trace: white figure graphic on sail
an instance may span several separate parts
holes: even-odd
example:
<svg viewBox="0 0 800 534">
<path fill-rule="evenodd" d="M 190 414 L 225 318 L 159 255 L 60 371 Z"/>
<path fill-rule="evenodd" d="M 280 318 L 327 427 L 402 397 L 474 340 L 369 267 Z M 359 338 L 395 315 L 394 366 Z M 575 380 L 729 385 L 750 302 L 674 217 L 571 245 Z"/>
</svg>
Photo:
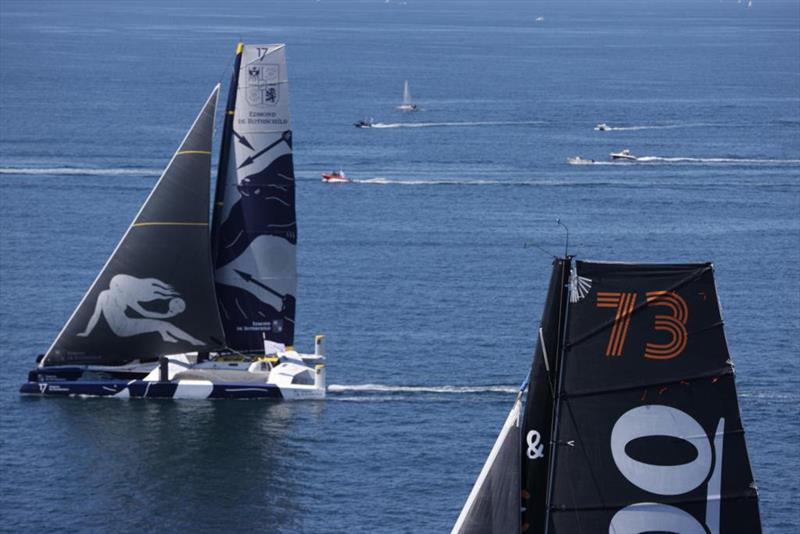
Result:
<svg viewBox="0 0 800 534">
<path fill-rule="evenodd" d="M 154 278 L 141 279 L 125 274 L 118 274 L 111 278 L 108 289 L 101 292 L 98 296 L 94 312 L 83 333 L 76 334 L 80 337 L 88 337 L 97 324 L 102 313 L 107 323 L 114 334 L 120 337 L 128 337 L 145 333 L 159 333 L 164 341 L 175 343 L 182 341 L 195 345 L 205 344 L 169 322 L 162 320 L 176 316 L 185 310 L 187 304 L 170 285 Z M 168 310 L 164 312 L 157 312 L 144 309 L 140 303 L 151 302 L 156 300 L 168 300 Z M 125 313 L 128 307 L 140 314 L 143 318 L 130 317 Z"/>
</svg>

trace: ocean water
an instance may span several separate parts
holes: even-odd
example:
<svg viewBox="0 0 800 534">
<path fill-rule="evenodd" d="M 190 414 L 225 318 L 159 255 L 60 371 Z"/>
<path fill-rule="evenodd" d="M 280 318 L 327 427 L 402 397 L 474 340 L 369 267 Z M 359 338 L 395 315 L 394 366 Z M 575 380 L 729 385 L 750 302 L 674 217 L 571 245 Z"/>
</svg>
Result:
<svg viewBox="0 0 800 534">
<path fill-rule="evenodd" d="M 452 526 L 528 369 L 550 270 L 550 254 L 563 251 L 565 237 L 556 217 L 570 227 L 569 251 L 584 259 L 714 262 L 766 533 L 793 532 L 800 519 L 800 3 L 789 1 L 648 1 L 535 2 L 438 0 L 245 2 L 29 2 L 2 0 L 0 18 L 0 531 L 444 532 Z M 132 401 L 21 398 L 17 392 L 36 356 L 47 348 L 135 214 L 214 83 L 227 85 L 236 41 L 287 42 L 298 196 L 299 262 L 298 347 L 311 350 L 314 333 L 327 334 L 329 399 L 307 403 Z M 422 111 L 406 115 L 394 111 L 406 78 Z M 357 182 L 345 185 L 321 184 L 319 172 L 341 167 Z M 606 164 L 609 152 L 627 147 L 644 162 Z M 383 127 L 359 131 L 351 123 L 370 116 Z M 605 162 L 571 167 L 565 159 L 577 155 Z M 609 133 L 592 130 L 601 121 L 614 127 Z"/>
</svg>

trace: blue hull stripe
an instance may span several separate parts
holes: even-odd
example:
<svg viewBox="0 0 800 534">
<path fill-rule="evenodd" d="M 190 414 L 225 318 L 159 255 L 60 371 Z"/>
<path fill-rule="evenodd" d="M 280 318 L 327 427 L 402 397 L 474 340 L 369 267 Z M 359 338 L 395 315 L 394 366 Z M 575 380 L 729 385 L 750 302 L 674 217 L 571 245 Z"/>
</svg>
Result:
<svg viewBox="0 0 800 534">
<path fill-rule="evenodd" d="M 156 382 L 136 380 L 131 381 L 121 380 L 111 380 L 109 381 L 65 381 L 41 382 L 27 382 L 21 386 L 20 393 L 30 395 L 57 396 L 90 396 L 103 397 L 114 396 L 127 388 L 130 397 L 137 398 L 173 398 L 178 386 L 178 382 Z M 234 383 L 214 384 L 211 392 L 207 398 L 262 399 L 282 399 L 283 397 L 278 386 L 270 384 Z"/>
</svg>

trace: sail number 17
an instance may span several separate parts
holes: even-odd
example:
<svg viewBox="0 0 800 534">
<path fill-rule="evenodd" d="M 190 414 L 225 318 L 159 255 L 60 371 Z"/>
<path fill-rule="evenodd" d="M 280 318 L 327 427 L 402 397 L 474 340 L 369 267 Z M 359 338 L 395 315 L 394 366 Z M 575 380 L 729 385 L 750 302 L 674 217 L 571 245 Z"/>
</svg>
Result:
<svg viewBox="0 0 800 534">
<path fill-rule="evenodd" d="M 652 291 L 646 293 L 646 306 L 651 307 L 666 307 L 669 313 L 656 315 L 653 326 L 654 330 L 667 332 L 670 336 L 670 341 L 666 343 L 659 343 L 647 342 L 644 351 L 644 357 L 649 359 L 666 360 L 677 357 L 685 350 L 688 337 L 686 326 L 688 318 L 688 307 L 684 299 L 674 291 Z M 616 311 L 605 355 L 610 356 L 622 356 L 631 321 L 631 316 L 636 308 L 637 293 L 619 292 L 597 292 L 597 308 L 612 308 Z"/>
</svg>

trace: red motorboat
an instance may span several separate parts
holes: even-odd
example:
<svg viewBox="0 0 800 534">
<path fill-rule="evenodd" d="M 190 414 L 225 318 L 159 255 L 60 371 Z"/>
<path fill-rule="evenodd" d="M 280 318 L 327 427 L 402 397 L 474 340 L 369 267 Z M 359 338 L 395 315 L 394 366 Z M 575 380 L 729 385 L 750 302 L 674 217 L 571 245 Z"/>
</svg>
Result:
<svg viewBox="0 0 800 534">
<path fill-rule="evenodd" d="M 324 182 L 333 183 L 339 183 L 350 182 L 350 179 L 346 175 L 342 169 L 337 171 L 333 171 L 321 173 Z"/>
</svg>

